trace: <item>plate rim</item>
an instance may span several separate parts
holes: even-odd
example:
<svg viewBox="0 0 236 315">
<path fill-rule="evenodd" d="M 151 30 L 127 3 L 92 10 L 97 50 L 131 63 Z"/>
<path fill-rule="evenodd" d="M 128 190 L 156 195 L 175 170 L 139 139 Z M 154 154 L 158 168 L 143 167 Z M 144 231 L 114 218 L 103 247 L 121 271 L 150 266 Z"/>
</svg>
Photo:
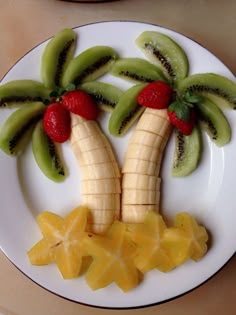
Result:
<svg viewBox="0 0 236 315">
<path fill-rule="evenodd" d="M 30 277 L 30 276 L 17 266 L 9 257 L 0 244 L 0 248 L 2 252 L 9 262 L 14 266 L 24 275 L 34 283 L 40 287 L 53 294 L 59 297 L 67 300 L 74 303 L 94 308 L 106 309 L 115 310 L 120 310 L 146 308 L 166 303 L 179 298 L 191 292 L 200 287 L 206 283 L 218 274 L 232 259 L 235 256 L 236 250 L 215 273 L 211 275 L 198 285 L 172 297 L 157 302 L 140 305 L 134 306 L 122 306 L 120 307 L 114 306 L 96 305 L 75 300 L 68 297 L 62 295 L 49 289 Z M 135 24 L 133 23 L 148 25 L 160 28 L 164 30 L 167 30 L 184 37 L 195 43 L 204 49 L 219 61 L 228 71 L 231 75 L 235 77 L 234 73 L 225 64 L 219 57 L 214 54 L 207 48 L 202 44 L 195 40 L 189 36 L 185 35 L 183 32 L 179 32 L 171 28 L 167 27 L 154 23 L 147 22 L 143 21 L 123 19 L 117 19 L 113 20 L 96 21 L 83 24 L 76 26 L 70 28 L 73 29 L 79 29 L 79 28 L 98 24 L 113 23 L 128 23 Z M 0 81 L 0 84 L 8 74 L 18 63 L 39 46 L 41 45 L 53 37 L 52 35 L 37 44 L 23 54 L 20 58 L 16 60 L 3 76 Z"/>
</svg>

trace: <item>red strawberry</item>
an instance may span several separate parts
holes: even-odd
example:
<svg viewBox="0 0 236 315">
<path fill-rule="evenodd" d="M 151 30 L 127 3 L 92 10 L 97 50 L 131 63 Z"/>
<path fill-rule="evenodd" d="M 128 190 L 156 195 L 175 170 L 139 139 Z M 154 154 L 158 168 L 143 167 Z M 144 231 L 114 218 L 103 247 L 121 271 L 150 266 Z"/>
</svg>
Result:
<svg viewBox="0 0 236 315">
<path fill-rule="evenodd" d="M 90 95 L 83 91 L 79 90 L 74 90 L 76 91 L 70 91 L 65 94 L 62 98 L 62 102 L 63 106 L 71 112 L 75 114 L 79 115 L 88 120 L 95 120 L 97 117 L 99 112 L 97 107 Z"/>
<path fill-rule="evenodd" d="M 169 85 L 164 82 L 160 81 L 154 81 L 146 86 L 139 94 L 137 100 L 140 105 L 156 109 L 160 109 L 167 108 L 172 98 L 172 89 Z"/>
<path fill-rule="evenodd" d="M 44 127 L 47 134 L 53 141 L 57 142 L 62 143 L 69 139 L 71 131 L 71 120 L 69 111 L 64 107 L 63 108 L 62 104 L 57 102 L 50 105 L 48 107 L 45 112 L 43 120 Z"/>
<path fill-rule="evenodd" d="M 167 112 L 170 120 L 173 125 L 178 129 L 179 129 L 181 133 L 187 136 L 188 135 L 190 135 L 193 129 L 195 122 L 195 111 L 193 110 L 190 111 L 190 116 L 188 120 L 186 121 L 183 120 L 177 117 L 176 112 L 174 111 L 170 112 L 169 109 Z"/>
</svg>

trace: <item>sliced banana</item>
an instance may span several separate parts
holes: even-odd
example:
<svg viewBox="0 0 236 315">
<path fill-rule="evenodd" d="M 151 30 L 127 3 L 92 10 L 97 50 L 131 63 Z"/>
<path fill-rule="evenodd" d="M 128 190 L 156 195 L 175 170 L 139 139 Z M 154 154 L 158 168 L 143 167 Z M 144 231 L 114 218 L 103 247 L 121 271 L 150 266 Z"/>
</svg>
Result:
<svg viewBox="0 0 236 315">
<path fill-rule="evenodd" d="M 108 178 L 119 178 L 120 176 L 120 170 L 116 164 L 115 162 L 107 162 L 105 163 L 96 164 L 92 165 L 93 164 L 87 165 L 81 165 L 80 168 L 82 175 L 83 179 L 88 180 L 88 179 L 92 179 L 96 180 Z"/>
<path fill-rule="evenodd" d="M 78 141 L 80 142 L 79 145 L 82 149 L 85 152 L 90 151 L 101 148 L 101 147 L 105 147 L 107 143 L 104 140 L 104 136 L 99 134 L 93 134 L 88 137 L 84 138 Z"/>
<path fill-rule="evenodd" d="M 154 147 L 143 145 L 142 145 L 138 143 L 131 143 L 129 146 L 129 150 L 126 152 L 125 157 L 127 159 L 138 159 L 148 161 L 155 163 L 158 163 L 160 159 L 161 155 L 162 152 Z"/>
<path fill-rule="evenodd" d="M 139 205 L 133 204 L 135 205 L 130 205 L 122 204 L 122 216 L 121 218 L 123 222 L 130 223 L 138 222 L 140 223 L 144 221 L 145 216 L 148 211 L 154 211 L 158 212 L 159 210 L 159 209 L 158 205 Z"/>
<path fill-rule="evenodd" d="M 150 114 L 145 112 L 144 112 L 137 124 L 136 130 L 142 130 L 154 133 L 155 134 L 158 136 L 162 137 L 166 137 L 167 130 L 172 128 L 171 127 L 170 122 L 164 118 L 163 118 L 160 116 L 159 116 L 162 120 L 160 124 L 155 124 L 156 120 L 156 116 L 151 113 Z"/>
<path fill-rule="evenodd" d="M 146 108 L 144 113 L 146 114 L 150 114 L 152 115 L 161 117 L 166 120 L 169 121 L 169 118 L 167 114 L 167 110 L 165 109 L 157 109 L 159 110 L 151 108 Z"/>
<path fill-rule="evenodd" d="M 124 160 L 123 168 L 122 169 L 122 173 L 135 173 L 139 174 L 148 175 L 158 176 L 160 168 L 161 163 L 159 162 L 153 162 L 145 160 L 143 160 L 135 158 L 128 158 Z"/>
<path fill-rule="evenodd" d="M 91 165 L 109 162 L 115 162 L 114 156 L 110 150 L 106 147 L 102 147 L 91 151 L 82 152 L 81 156 L 82 160 L 81 166 L 82 165 Z"/>
<path fill-rule="evenodd" d="M 160 205 L 160 178 L 159 176 L 163 153 L 171 131 L 171 125 L 166 110 L 156 110 L 148 108 L 147 107 L 139 120 L 133 133 L 131 136 L 125 156 L 122 172 L 122 211 L 121 215 L 124 222 L 139 223 L 143 222 L 146 212 L 150 210 L 159 211 Z"/>
<path fill-rule="evenodd" d="M 83 122 L 72 125 L 71 139 L 71 143 L 76 143 L 75 140 L 78 141 L 79 141 L 88 137 L 92 136 L 98 132 L 99 132 L 99 128 L 98 124 L 94 121 L 93 121 L 90 120 L 85 123 Z"/>
<path fill-rule="evenodd" d="M 88 180 L 83 180 L 82 183 L 82 193 L 83 195 L 90 194 L 120 194 L 121 192 L 120 178 L 106 178 L 104 179 L 100 179 L 96 181 L 94 179 Z"/>
<path fill-rule="evenodd" d="M 97 213 L 97 211 L 106 210 L 114 210 L 120 207 L 120 194 L 92 194 L 90 195 L 82 195 L 82 204 L 90 209 L 92 213 Z M 99 221 L 99 217 L 95 218 L 94 216 L 94 219 L 96 223 L 100 223 Z"/>
<path fill-rule="evenodd" d="M 123 189 L 131 189 L 144 190 L 159 191 L 160 189 L 161 182 L 161 178 L 156 176 L 140 174 L 136 173 L 126 174 L 127 173 L 123 174 L 122 185 Z"/>
<path fill-rule="evenodd" d="M 130 141 L 130 143 L 136 143 L 138 144 L 152 147 L 161 151 L 165 148 L 166 143 L 168 139 L 168 135 L 167 137 L 163 137 L 159 136 L 154 133 L 148 131 L 136 129 L 134 133 L 132 135 Z M 158 116 L 157 119 L 159 119 Z"/>
<path fill-rule="evenodd" d="M 106 210 L 106 209 L 102 211 L 99 209 L 94 211 L 92 212 L 94 213 L 90 213 L 92 214 L 88 216 L 88 223 L 96 223 L 98 217 L 99 219 L 99 224 L 102 225 L 106 225 L 108 220 L 111 224 L 117 218 L 114 211 L 112 210 Z"/>
<path fill-rule="evenodd" d="M 122 194 L 122 203 L 127 205 L 127 204 L 146 205 L 154 205 L 158 204 L 160 199 L 160 195 L 158 191 L 154 190 L 149 190 L 133 189 L 129 189 L 125 188 L 127 189 L 123 189 Z"/>
<path fill-rule="evenodd" d="M 110 143 L 96 121 L 92 121 L 86 120 L 76 115 L 72 114 L 72 130 L 70 142 L 75 155 L 78 161 L 81 173 L 82 173 L 82 185 L 81 183 L 82 193 L 81 200 L 83 205 L 88 207 L 91 212 L 91 217 L 89 220 L 88 228 L 91 232 L 99 234 L 105 233 L 114 220 L 120 217 L 121 184 L 120 180 L 121 174 L 119 166 Z"/>
</svg>

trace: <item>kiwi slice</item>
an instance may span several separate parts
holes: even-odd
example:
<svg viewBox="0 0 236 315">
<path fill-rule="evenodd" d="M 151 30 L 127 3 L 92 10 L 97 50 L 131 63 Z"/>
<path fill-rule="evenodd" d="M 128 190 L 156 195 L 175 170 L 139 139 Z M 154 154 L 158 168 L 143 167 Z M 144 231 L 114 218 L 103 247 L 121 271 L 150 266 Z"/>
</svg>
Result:
<svg viewBox="0 0 236 315">
<path fill-rule="evenodd" d="M 183 94 L 187 91 L 193 94 L 198 94 L 203 95 L 212 100 L 216 104 L 221 107 L 227 108 L 236 109 L 236 83 L 229 79 L 223 76 L 217 74 L 211 73 L 200 73 L 198 74 L 194 74 L 186 78 L 178 83 L 177 88 L 180 93 Z"/>
<path fill-rule="evenodd" d="M 42 117 L 46 107 L 42 102 L 26 104 L 18 109 L 10 115 L 3 125 L 0 131 L 0 147 L 6 154 L 14 156 L 21 153 L 30 140 L 33 130 L 37 121 Z"/>
<path fill-rule="evenodd" d="M 75 50 L 76 44 L 76 34 L 73 30 L 69 29 L 64 29 L 59 32 L 50 40 L 46 46 L 42 55 L 41 62 L 41 77 L 44 84 L 48 89 L 53 89 L 57 86 L 61 86 L 61 78 L 66 67 L 68 63 L 73 56 Z"/>
<path fill-rule="evenodd" d="M 118 56 L 114 49 L 108 46 L 96 46 L 89 48 L 70 61 L 66 69 L 62 78 L 62 86 L 65 87 L 72 83 L 77 86 L 85 82 L 95 80 L 109 71 L 114 63 Z"/>
<path fill-rule="evenodd" d="M 226 117 L 220 108 L 215 104 L 211 101 L 206 98 L 203 98 L 202 102 L 195 105 L 198 113 L 198 119 L 200 122 L 201 127 L 205 130 L 211 139 L 216 145 L 220 147 L 223 146 L 229 142 L 231 138 L 231 128 L 229 123 Z"/>
<path fill-rule="evenodd" d="M 44 101 L 49 98 L 50 91 L 40 82 L 32 80 L 14 80 L 0 86 L 0 107 L 11 107 L 24 104 L 29 102 L 33 102 Z"/>
<path fill-rule="evenodd" d="M 141 91 L 147 84 L 142 83 L 137 85 L 133 86 L 125 91 L 120 98 L 120 99 L 112 113 L 109 120 L 108 128 L 110 133 L 115 136 L 121 136 L 125 135 L 128 130 L 142 113 L 146 107 L 140 106 L 137 102 L 137 96 Z"/>
<path fill-rule="evenodd" d="M 145 31 L 139 35 L 135 42 L 137 46 L 141 49 L 150 61 L 163 69 L 165 76 L 171 81 L 179 80 L 184 78 L 188 75 L 189 65 L 188 59 L 183 49 L 173 40 L 168 36 L 158 32 L 152 31 Z"/>
<path fill-rule="evenodd" d="M 99 108 L 105 111 L 109 112 L 113 111 L 113 110 L 118 102 L 123 92 L 122 90 L 111 84 L 98 81 L 92 81 L 90 82 L 86 82 L 79 86 L 79 90 L 80 89 L 86 92 L 92 97 Z"/>
<path fill-rule="evenodd" d="M 199 126 L 195 125 L 191 134 L 188 136 L 183 135 L 179 130 L 175 129 L 175 150 L 173 163 L 172 168 L 172 176 L 177 177 L 183 177 L 191 174 L 195 170 L 198 165 L 201 156 L 202 148 L 202 141 L 201 132 Z"/>
<path fill-rule="evenodd" d="M 166 80 L 162 72 L 158 67 L 151 63 L 146 60 L 139 58 L 121 58 L 116 61 L 112 68 L 111 73 L 112 74 L 116 76 L 120 77 L 126 80 L 137 83 L 149 83 L 155 81 L 166 81 Z"/>
<path fill-rule="evenodd" d="M 32 137 L 32 149 L 35 160 L 37 164 L 41 170 L 44 174 L 46 176 L 51 180 L 55 182 L 61 182 L 65 179 L 66 175 L 65 168 L 61 156 L 58 145 L 51 140 L 46 133 L 44 129 L 43 122 L 41 119 L 37 124 L 33 132 Z"/>
</svg>

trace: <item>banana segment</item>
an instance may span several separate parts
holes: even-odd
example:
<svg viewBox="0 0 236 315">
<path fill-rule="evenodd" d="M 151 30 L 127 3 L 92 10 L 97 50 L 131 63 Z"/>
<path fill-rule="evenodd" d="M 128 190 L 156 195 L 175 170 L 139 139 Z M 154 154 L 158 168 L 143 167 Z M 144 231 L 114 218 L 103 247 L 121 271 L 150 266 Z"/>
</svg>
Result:
<svg viewBox="0 0 236 315">
<path fill-rule="evenodd" d="M 93 135 L 97 133 L 95 132 L 99 132 L 99 127 L 95 121 L 90 120 L 85 124 L 82 123 L 82 122 L 75 125 L 74 126 L 75 122 L 73 121 L 72 126 L 71 139 L 71 143 L 73 143 L 73 141 L 78 141 L 86 138 L 90 136 L 95 136 Z"/>
<path fill-rule="evenodd" d="M 82 148 L 83 151 L 85 152 L 106 147 L 107 143 L 106 139 L 103 135 L 97 134 L 95 134 L 80 140 L 80 144 Z"/>
<path fill-rule="evenodd" d="M 124 222 L 132 223 L 135 222 L 139 223 L 143 222 L 146 212 L 150 210 L 159 211 L 160 205 L 160 186 L 161 180 L 159 176 L 163 153 L 171 131 L 171 125 L 166 110 L 159 110 L 148 108 L 147 107 L 139 120 L 133 133 L 131 136 L 125 156 L 122 172 L 122 213 L 121 215 Z"/>
<path fill-rule="evenodd" d="M 78 154 L 80 154 L 81 161 L 81 165 L 87 165 L 104 163 L 109 162 L 115 162 L 113 152 L 108 150 L 110 149 L 109 148 L 105 146 L 106 147 L 98 148 L 93 150 L 81 152 L 81 150 L 78 150 Z"/>
<path fill-rule="evenodd" d="M 147 205 L 145 204 L 152 205 L 157 205 L 159 204 L 160 196 L 159 191 L 151 190 L 131 189 L 125 189 L 124 188 L 122 197 L 123 199 L 123 204 L 140 205 Z"/>
<path fill-rule="evenodd" d="M 82 194 L 84 195 L 89 194 L 87 195 L 94 194 L 119 194 L 121 193 L 121 189 L 120 180 L 117 178 L 106 178 L 104 179 L 99 179 L 98 182 L 93 179 L 89 180 L 83 180 L 82 183 Z"/>
<path fill-rule="evenodd" d="M 120 194 L 102 194 L 94 195 L 96 194 L 92 194 L 90 195 L 83 195 L 82 198 L 82 203 L 89 208 L 93 210 L 93 213 L 96 213 L 96 211 L 104 210 L 108 211 L 109 209 L 110 211 L 117 210 L 118 207 L 119 209 L 120 201 Z M 104 224 L 106 222 L 99 222 L 97 223 L 102 223 Z M 94 221 L 96 221 L 96 219 L 94 216 Z"/>
<path fill-rule="evenodd" d="M 129 145 L 129 150 L 126 152 L 125 157 L 127 159 L 138 159 L 147 161 L 155 163 L 157 163 L 161 154 L 161 151 L 157 149 L 155 149 L 155 147 L 145 145 L 141 145 L 138 143 L 132 143 L 132 141 Z"/>
<path fill-rule="evenodd" d="M 79 164 L 82 176 L 82 182 L 81 186 L 82 190 L 81 200 L 82 204 L 90 209 L 90 215 L 88 221 L 88 230 L 97 234 L 104 234 L 115 219 L 120 219 L 121 184 L 120 180 L 121 172 L 111 146 L 109 142 L 96 121 L 86 120 L 77 115 L 71 114 L 72 122 L 72 129 L 70 143 Z"/>
<path fill-rule="evenodd" d="M 161 159 L 157 162 L 151 162 L 146 160 L 142 160 L 137 158 L 126 158 L 124 162 L 122 172 L 125 174 L 135 173 L 139 174 L 150 175 L 158 176 L 160 170 L 161 164 Z"/>
<path fill-rule="evenodd" d="M 136 129 L 132 136 L 131 135 L 130 143 L 135 143 L 141 145 L 152 147 L 161 151 L 165 146 L 165 141 L 162 140 L 167 140 L 167 137 L 166 139 L 160 136 L 150 132 L 144 130 L 140 130 Z"/>
<path fill-rule="evenodd" d="M 125 174 L 123 175 L 122 184 L 123 189 L 132 189 L 151 190 L 155 191 L 155 190 L 159 191 L 160 189 L 161 182 L 161 178 L 156 176 L 140 174 L 136 173 L 132 173 L 128 174 Z"/>
<path fill-rule="evenodd" d="M 116 163 L 114 162 L 108 162 L 100 164 L 102 163 L 91 165 L 93 164 L 87 165 L 81 165 L 80 167 L 82 174 L 83 179 L 89 180 L 87 179 L 93 179 L 97 181 L 97 184 L 99 184 L 98 180 L 101 179 L 111 178 L 115 179 L 120 177 L 120 171 Z"/>
<path fill-rule="evenodd" d="M 156 118 L 154 115 L 145 113 L 143 117 L 142 116 L 138 123 L 137 129 L 146 131 L 151 132 L 161 137 L 165 137 L 165 134 L 166 130 L 169 126 L 169 121 L 168 121 L 160 116 L 158 117 L 163 120 L 162 123 L 158 124 L 155 124 Z"/>
<path fill-rule="evenodd" d="M 122 204 L 122 218 L 121 216 L 122 221 L 129 223 L 138 222 L 140 223 L 144 221 L 145 215 L 147 212 L 148 211 L 159 211 L 159 209 L 157 205 L 139 205 L 133 204 L 135 205 L 130 205 Z"/>
<path fill-rule="evenodd" d="M 167 115 L 167 111 L 164 109 L 157 110 L 155 109 L 150 108 L 146 108 L 144 114 L 147 115 L 145 114 L 150 114 L 156 116 L 158 116 L 168 121 L 169 121 L 169 119 Z"/>
<path fill-rule="evenodd" d="M 108 228 L 115 220 L 120 218 L 120 194 L 101 194 L 83 195 L 82 193 L 82 204 L 90 209 L 91 209 L 90 215 L 88 219 L 88 229 L 92 232 L 98 234 L 104 234 Z"/>
<path fill-rule="evenodd" d="M 107 221 L 111 222 L 111 223 L 116 219 L 115 214 L 113 210 L 105 210 L 103 211 L 95 211 L 96 216 L 98 216 L 100 220 L 99 219 L 100 223 L 99 225 L 101 226 L 105 224 L 106 224 Z M 88 223 L 91 224 L 97 224 L 94 221 L 94 216 L 88 216 Z"/>
</svg>

